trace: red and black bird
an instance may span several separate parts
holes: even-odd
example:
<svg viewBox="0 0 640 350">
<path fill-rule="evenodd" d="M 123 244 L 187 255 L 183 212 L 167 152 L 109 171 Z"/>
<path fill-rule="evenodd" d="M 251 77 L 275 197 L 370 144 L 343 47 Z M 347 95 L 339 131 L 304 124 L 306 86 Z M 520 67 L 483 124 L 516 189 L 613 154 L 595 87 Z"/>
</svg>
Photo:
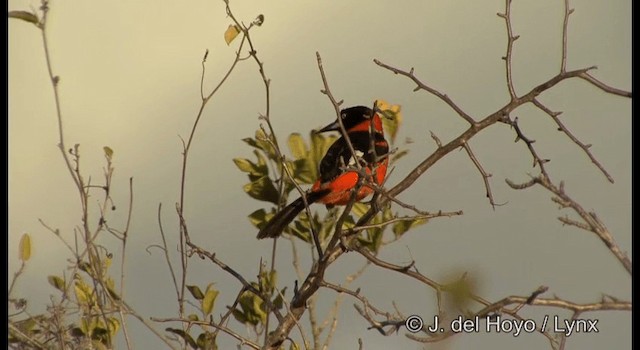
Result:
<svg viewBox="0 0 640 350">
<path fill-rule="evenodd" d="M 346 205 L 352 197 L 352 191 L 358 186 L 359 174 L 354 168 L 358 160 L 371 180 L 381 186 L 387 173 L 389 145 L 384 137 L 382 121 L 378 113 L 367 107 L 360 106 L 343 109 L 339 115 L 355 153 L 354 157 L 345 136 L 341 137 L 332 144 L 319 164 L 319 177 L 309 191 L 305 194 L 307 203 L 322 203 L 329 207 L 337 205 Z M 284 229 L 305 207 L 304 199 L 300 197 L 288 205 L 275 215 L 258 233 L 257 239 L 278 237 Z M 360 200 L 375 192 L 364 179 L 354 199 Z M 337 120 L 316 132 L 340 131 L 340 124 Z"/>
</svg>

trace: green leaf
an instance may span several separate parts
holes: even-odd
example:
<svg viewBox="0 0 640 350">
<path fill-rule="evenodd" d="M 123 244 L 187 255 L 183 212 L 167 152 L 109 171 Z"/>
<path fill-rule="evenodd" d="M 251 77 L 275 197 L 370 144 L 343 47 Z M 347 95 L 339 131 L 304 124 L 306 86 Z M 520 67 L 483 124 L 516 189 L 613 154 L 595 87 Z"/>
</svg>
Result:
<svg viewBox="0 0 640 350">
<path fill-rule="evenodd" d="M 256 167 L 259 173 L 261 173 L 265 175 L 268 174 L 268 167 L 266 161 L 266 160 L 262 154 L 262 153 L 257 150 L 254 150 L 253 154 L 254 153 L 257 159 L 257 165 Z"/>
<path fill-rule="evenodd" d="M 298 159 L 292 162 L 288 162 L 293 170 L 293 177 L 297 180 L 303 183 L 310 184 L 314 183 L 316 179 L 315 175 L 317 171 L 314 169 L 316 168 L 309 159 Z"/>
<path fill-rule="evenodd" d="M 258 143 L 255 139 L 248 137 L 247 138 L 243 138 L 242 141 L 246 143 L 250 146 L 256 148 L 261 149 L 260 145 Z"/>
<path fill-rule="evenodd" d="M 267 135 L 260 129 L 258 129 L 255 133 L 255 138 L 259 148 L 264 151 L 267 156 L 272 159 L 277 159 L 275 150 L 271 144 L 267 139 Z"/>
<path fill-rule="evenodd" d="M 23 234 L 19 244 L 19 259 L 25 262 L 29 260 L 31 255 L 31 242 L 30 235 L 26 233 L 24 234 Z"/>
<path fill-rule="evenodd" d="M 189 314 L 187 317 L 188 320 L 193 321 L 199 321 L 199 318 L 197 314 Z"/>
<path fill-rule="evenodd" d="M 282 309 L 284 302 L 283 298 L 286 292 L 287 287 L 284 287 L 274 300 L 273 302 L 273 306 L 277 309 L 279 310 Z"/>
<path fill-rule="evenodd" d="M 477 291 L 476 279 L 467 277 L 466 275 L 461 278 L 457 279 L 453 282 L 445 284 L 443 289 L 447 294 L 448 297 L 451 297 L 451 300 L 455 306 L 461 309 L 466 308 L 472 300 L 471 298 Z"/>
<path fill-rule="evenodd" d="M 234 317 L 238 322 L 242 324 L 246 324 L 248 321 L 246 316 L 241 310 L 235 309 L 232 312 L 232 313 Z"/>
<path fill-rule="evenodd" d="M 234 158 L 233 161 L 235 164 L 242 172 L 251 173 L 255 171 L 255 166 L 252 162 L 247 159 L 241 158 Z"/>
<path fill-rule="evenodd" d="M 179 336 L 185 340 L 185 342 L 189 344 L 192 348 L 196 349 L 198 346 L 194 339 L 187 333 L 181 329 L 171 328 L 166 328 L 165 330 L 169 332 L 173 333 Z"/>
<path fill-rule="evenodd" d="M 198 300 L 202 300 L 204 298 L 204 294 L 200 289 L 198 286 L 192 285 L 186 285 L 187 288 L 194 298 Z"/>
<path fill-rule="evenodd" d="M 311 243 L 312 238 L 310 229 L 308 225 L 308 221 L 304 222 L 302 218 L 307 216 L 305 215 L 300 215 L 300 219 L 294 220 L 293 226 L 289 226 L 290 233 L 296 237 L 307 243 Z"/>
<path fill-rule="evenodd" d="M 271 180 L 268 176 L 263 176 L 257 180 L 243 186 L 244 191 L 250 196 L 255 199 L 263 201 L 267 201 L 278 205 L 279 199 L 279 194 L 277 190 L 274 186 Z"/>
<path fill-rule="evenodd" d="M 300 134 L 296 133 L 292 133 L 288 139 L 288 145 L 291 152 L 293 156 L 297 159 L 302 159 L 307 158 L 309 152 L 303 138 L 302 138 Z"/>
<path fill-rule="evenodd" d="M 259 278 L 260 287 L 259 289 L 268 293 L 271 293 L 274 289 L 277 282 L 277 272 L 276 270 L 272 270 L 269 272 L 264 272 L 260 273 Z"/>
<path fill-rule="evenodd" d="M 48 282 L 55 288 L 63 292 L 64 292 L 65 288 L 65 283 L 63 279 L 57 276 L 54 276 L 52 275 L 47 277 Z"/>
<path fill-rule="evenodd" d="M 88 285 L 81 279 L 76 279 L 74 285 L 74 289 L 77 301 L 81 305 L 85 306 L 90 307 L 94 305 L 95 295 L 93 289 Z"/>
<path fill-rule="evenodd" d="M 274 215 L 274 213 L 272 212 L 267 213 L 265 209 L 259 209 L 255 211 L 248 215 L 249 220 L 253 226 L 254 226 L 259 229 L 261 229 Z"/>
<path fill-rule="evenodd" d="M 219 293 L 219 291 L 211 288 L 212 284 L 207 288 L 207 290 L 202 301 L 202 311 L 203 311 L 205 315 L 209 315 L 212 311 L 214 307 L 215 303 L 215 301 Z"/>
<path fill-rule="evenodd" d="M 114 317 L 110 317 L 109 319 L 108 317 L 108 323 L 107 328 L 111 337 L 114 337 L 120 328 L 121 325 L 119 320 L 118 319 Z"/>
<path fill-rule="evenodd" d="M 310 135 L 311 142 L 310 158 L 317 169 L 318 166 L 321 160 L 324 156 L 329 148 L 335 141 L 337 138 L 337 136 L 331 135 L 326 136 L 322 134 L 311 132 Z"/>
<path fill-rule="evenodd" d="M 296 343 L 292 341 L 291 343 L 290 341 L 290 345 L 289 350 L 300 350 L 300 348 L 297 343 Z"/>
<path fill-rule="evenodd" d="M 37 26 L 39 25 L 39 21 L 36 15 L 30 12 L 24 11 L 11 11 L 7 14 L 9 18 L 14 18 L 22 20 L 33 24 Z"/>
<path fill-rule="evenodd" d="M 409 230 L 420 225 L 424 224 L 429 220 L 425 219 L 416 219 L 412 220 L 405 220 L 394 223 L 392 230 L 394 233 L 396 237 L 401 236 Z"/>
<path fill-rule="evenodd" d="M 217 350 L 218 348 L 216 343 L 216 339 L 211 332 L 203 332 L 198 336 L 197 343 L 199 349 L 204 350 Z"/>
<path fill-rule="evenodd" d="M 266 322 L 267 314 L 263 309 L 263 300 L 257 296 L 253 295 L 253 305 L 252 312 L 256 317 L 257 315 L 257 320 L 256 325 L 259 321 L 263 324 Z"/>
<path fill-rule="evenodd" d="M 395 153 L 391 156 L 391 163 L 393 163 L 397 161 L 403 157 L 408 154 L 409 151 L 406 149 L 404 150 L 402 150 Z"/>
<path fill-rule="evenodd" d="M 361 202 L 357 202 L 353 204 L 352 211 L 356 216 L 361 217 L 369 210 L 369 205 L 366 204 Z"/>
<path fill-rule="evenodd" d="M 105 156 L 107 159 L 107 160 L 111 161 L 113 155 L 113 151 L 110 147 L 106 146 L 103 147 L 103 148 L 105 155 Z"/>
</svg>

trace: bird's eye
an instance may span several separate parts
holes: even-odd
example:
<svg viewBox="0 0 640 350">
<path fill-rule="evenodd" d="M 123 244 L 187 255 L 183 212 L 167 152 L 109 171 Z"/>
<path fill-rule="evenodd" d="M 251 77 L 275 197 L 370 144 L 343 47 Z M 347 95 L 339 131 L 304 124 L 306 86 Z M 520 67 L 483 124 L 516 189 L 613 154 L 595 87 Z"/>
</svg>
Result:
<svg viewBox="0 0 640 350">
<path fill-rule="evenodd" d="M 342 119 L 345 119 L 346 117 L 346 113 L 342 113 L 341 116 Z"/>
</svg>

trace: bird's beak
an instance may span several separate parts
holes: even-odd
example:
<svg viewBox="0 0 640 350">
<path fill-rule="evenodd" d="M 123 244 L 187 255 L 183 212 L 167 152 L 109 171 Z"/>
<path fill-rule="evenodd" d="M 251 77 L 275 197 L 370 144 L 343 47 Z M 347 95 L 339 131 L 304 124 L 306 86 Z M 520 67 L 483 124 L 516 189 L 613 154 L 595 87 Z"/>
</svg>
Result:
<svg viewBox="0 0 640 350">
<path fill-rule="evenodd" d="M 326 126 L 321 129 L 316 131 L 315 133 L 321 133 L 331 131 L 339 131 L 340 129 L 340 125 L 338 121 L 339 120 L 337 120 L 332 123 Z"/>
</svg>

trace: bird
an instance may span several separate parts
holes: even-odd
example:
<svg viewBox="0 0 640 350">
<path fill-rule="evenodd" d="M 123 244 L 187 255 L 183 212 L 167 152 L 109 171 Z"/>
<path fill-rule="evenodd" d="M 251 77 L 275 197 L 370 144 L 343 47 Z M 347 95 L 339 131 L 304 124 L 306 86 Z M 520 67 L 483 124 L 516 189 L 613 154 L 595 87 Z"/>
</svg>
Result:
<svg viewBox="0 0 640 350">
<path fill-rule="evenodd" d="M 363 179 L 354 200 L 359 201 L 372 194 L 374 190 L 367 182 L 382 185 L 387 174 L 389 145 L 384 136 L 383 125 L 380 115 L 369 107 L 361 106 L 353 106 L 340 111 L 340 118 L 354 152 L 344 136 L 337 139 L 329 148 L 319 164 L 319 177 L 305 194 L 289 204 L 281 210 L 264 226 L 258 231 L 257 239 L 277 238 L 282 232 L 297 216 L 305 207 L 305 197 L 307 204 L 318 203 L 324 204 L 329 208 L 338 205 L 347 205 L 351 199 L 353 191 L 358 185 L 360 175 L 356 163 L 357 161 L 370 179 Z M 341 131 L 340 122 L 339 119 L 315 132 L 322 133 L 332 131 Z"/>
</svg>

